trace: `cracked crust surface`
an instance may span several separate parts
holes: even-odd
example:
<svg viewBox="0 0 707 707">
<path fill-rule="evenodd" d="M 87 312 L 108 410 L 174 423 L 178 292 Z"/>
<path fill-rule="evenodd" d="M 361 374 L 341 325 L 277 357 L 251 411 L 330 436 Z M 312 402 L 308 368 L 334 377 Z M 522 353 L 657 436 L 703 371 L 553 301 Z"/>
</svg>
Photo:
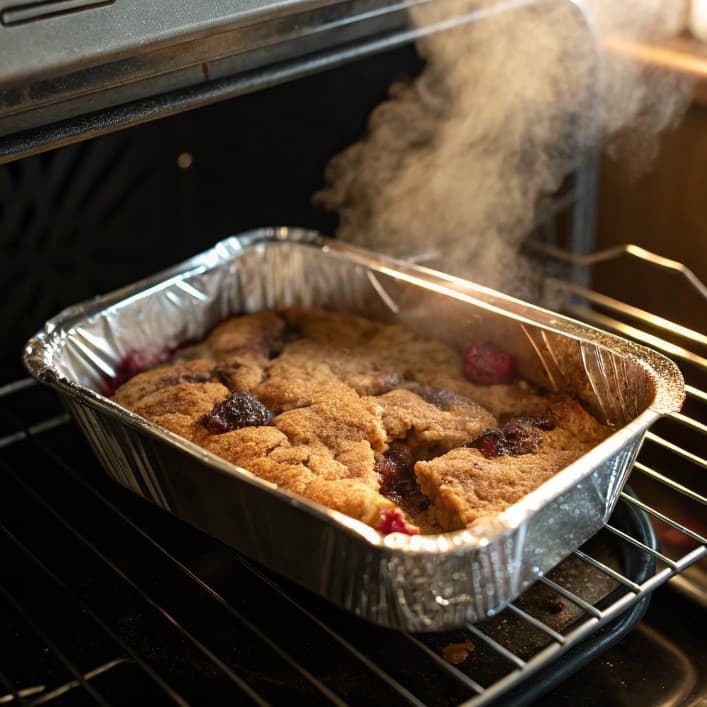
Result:
<svg viewBox="0 0 707 707">
<path fill-rule="evenodd" d="M 490 386 L 473 385 L 464 377 L 460 354 L 442 342 L 421 338 L 399 326 L 382 324 L 351 315 L 304 308 L 290 308 L 228 318 L 216 327 L 200 344 L 181 350 L 169 363 L 138 374 L 117 389 L 114 401 L 262 478 L 282 488 L 377 527 L 384 511 L 398 510 L 410 526 L 419 526 L 424 533 L 462 528 L 517 501 L 606 436 L 608 432 L 575 401 L 565 397 L 540 395 L 524 382 Z M 544 434 L 537 453 L 488 459 L 477 449 L 462 447 L 467 441 L 517 415 L 548 415 L 556 426 Z M 206 415 L 235 392 L 251 394 L 275 416 L 268 425 L 244 427 L 212 435 L 203 423 Z M 406 482 L 424 502 L 413 512 L 396 496 L 380 492 L 395 486 L 385 475 L 391 468 L 390 450 L 405 445 L 411 459 Z"/>
</svg>

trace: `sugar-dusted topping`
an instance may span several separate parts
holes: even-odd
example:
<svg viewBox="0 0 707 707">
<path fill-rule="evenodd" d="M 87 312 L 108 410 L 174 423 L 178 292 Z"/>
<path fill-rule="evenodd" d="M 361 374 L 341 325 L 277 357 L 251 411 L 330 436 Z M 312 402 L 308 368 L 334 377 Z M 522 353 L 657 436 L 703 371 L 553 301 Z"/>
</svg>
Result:
<svg viewBox="0 0 707 707">
<path fill-rule="evenodd" d="M 566 397 L 541 395 L 521 380 L 511 380 L 509 358 L 497 350 L 470 348 L 460 353 L 438 340 L 420 337 L 399 326 L 379 323 L 348 314 L 301 308 L 288 308 L 229 318 L 213 329 L 203 342 L 182 348 L 170 361 L 134 375 L 116 390 L 113 400 L 279 487 L 360 520 L 383 533 L 437 532 L 465 527 L 512 504 L 609 434 L 579 403 Z M 470 366 L 487 373 L 469 375 Z"/>
</svg>

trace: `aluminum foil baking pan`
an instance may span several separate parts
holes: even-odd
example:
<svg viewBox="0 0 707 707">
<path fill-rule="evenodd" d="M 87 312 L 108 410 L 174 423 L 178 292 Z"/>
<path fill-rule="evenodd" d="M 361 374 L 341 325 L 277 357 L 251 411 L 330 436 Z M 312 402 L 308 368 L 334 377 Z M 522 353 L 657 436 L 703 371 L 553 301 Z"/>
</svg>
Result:
<svg viewBox="0 0 707 707">
<path fill-rule="evenodd" d="M 24 361 L 33 376 L 57 390 L 110 476 L 119 483 L 276 571 L 362 617 L 385 626 L 414 631 L 434 631 L 460 626 L 492 615 L 596 532 L 608 518 L 623 486 L 645 432 L 659 416 L 680 408 L 685 389 L 678 368 L 660 355 L 584 325 L 466 281 L 396 261 L 302 230 L 281 228 L 260 230 L 222 240 L 209 250 L 165 272 L 118 291 L 68 309 L 51 320 L 26 346 Z M 521 376 L 547 388 L 571 392 L 617 430 L 606 440 L 504 512 L 469 529 L 432 536 L 382 535 L 360 522 L 282 490 L 118 406 L 102 394 L 122 360 L 139 355 L 144 362 L 185 341 L 201 339 L 217 322 L 232 314 L 295 304 L 337 309 L 388 322 L 398 322 L 423 335 L 441 338 L 460 348 L 470 338 L 494 341 L 515 356 Z"/>
</svg>

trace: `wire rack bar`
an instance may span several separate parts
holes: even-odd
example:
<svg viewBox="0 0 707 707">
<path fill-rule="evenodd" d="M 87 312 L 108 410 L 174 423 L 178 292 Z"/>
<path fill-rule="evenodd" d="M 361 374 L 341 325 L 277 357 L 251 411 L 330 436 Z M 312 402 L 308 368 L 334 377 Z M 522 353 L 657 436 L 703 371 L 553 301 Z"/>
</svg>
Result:
<svg viewBox="0 0 707 707">
<path fill-rule="evenodd" d="M 26 704 L 30 704 L 35 707 L 35 706 L 43 703 L 43 696 L 37 699 L 34 699 L 29 703 L 26 700 L 35 696 L 43 692 L 45 686 L 41 685 L 37 685 L 20 689 L 13 693 L 0 696 L 0 705 L 10 704 L 13 705 L 17 704 L 21 705 Z M 80 687 L 80 682 L 76 685 Z"/>
<path fill-rule="evenodd" d="M 707 435 L 707 425 L 682 413 L 671 413 L 668 417 L 700 434 Z"/>
<path fill-rule="evenodd" d="M 6 691 L 6 695 L 0 695 L 0 705 L 12 702 L 14 700 L 19 702 L 19 693 L 11 681 L 0 671 L 0 686 Z"/>
<path fill-rule="evenodd" d="M 592 604 L 583 599 L 559 584 L 548 578 L 547 576 L 541 575 L 538 580 L 560 594 L 573 603 L 584 610 L 588 614 L 594 618 L 601 618 L 602 612 L 599 610 Z"/>
<path fill-rule="evenodd" d="M 643 330 L 590 309 L 573 305 L 568 305 L 567 310 L 574 316 L 590 323 L 604 328 L 653 347 L 671 357 L 706 368 L 707 368 L 707 359 L 682 346 L 677 345 L 667 340 L 649 333 Z"/>
<path fill-rule="evenodd" d="M 414 636 L 406 632 L 405 636 L 414 644 L 421 649 L 443 669 L 460 682 L 478 694 L 483 694 L 486 689 L 466 674 L 449 663 L 443 658 Z"/>
<path fill-rule="evenodd" d="M 92 543 L 65 519 L 48 503 L 23 481 L 21 477 L 10 470 L 13 477 L 31 497 L 118 576 L 137 592 L 146 603 L 165 619 L 201 653 L 216 666 L 244 693 L 254 702 L 265 707 L 268 703 L 249 685 L 207 647 L 187 630 L 167 611 Z"/>
<path fill-rule="evenodd" d="M 460 707 L 478 707 L 492 701 L 520 683 L 522 679 L 528 678 L 544 666 L 564 653 L 576 642 L 582 639 L 578 633 L 576 640 L 568 641 L 564 644 L 554 642 L 527 662 L 523 670 L 514 670 L 487 688 L 484 693 L 463 703 Z M 587 628 L 587 633 L 591 633 L 598 628 L 599 624 L 597 619 L 592 618 L 582 625 Z"/>
<path fill-rule="evenodd" d="M 28 614 L 24 608 L 4 586 L 1 582 L 0 585 L 0 594 L 18 613 L 23 619 L 25 623 L 44 645 L 49 648 L 56 657 L 94 700 L 97 704 L 108 707 L 108 703 L 104 699 L 85 679 L 80 670 L 63 654 L 49 637 L 36 623 Z M 0 523 L 0 530 L 7 532 L 5 528 Z"/>
<path fill-rule="evenodd" d="M 211 587 L 190 569 L 161 546 L 153 541 L 147 534 L 143 535 L 148 540 L 174 563 L 196 584 L 200 587 L 229 612 L 244 624 L 278 655 L 308 680 L 326 697 L 334 704 L 340 707 L 345 707 L 346 703 L 342 700 L 309 671 L 301 665 L 290 655 L 273 641 L 269 637 L 231 605 L 215 590 Z M 141 530 L 135 526 L 142 535 Z"/>
<path fill-rule="evenodd" d="M 680 572 L 694 564 L 707 556 L 707 546 L 701 545 L 685 555 L 676 562 L 677 568 L 675 573 Z"/>
<path fill-rule="evenodd" d="M 0 386 L 0 398 L 10 395 L 38 384 L 32 377 L 25 377 Z"/>
<path fill-rule="evenodd" d="M 69 588 L 67 584 L 60 578 L 20 540 L 0 522 L 0 528 L 23 554 L 62 591 L 81 607 L 111 639 L 116 645 L 149 675 L 158 686 L 178 704 L 187 707 L 187 702 L 133 650 L 115 634 L 99 616 Z M 125 662 L 124 657 L 103 665 L 101 669 L 97 668 L 93 671 L 84 675 L 84 679 L 89 679 L 106 671 L 105 665 L 112 667 L 119 662 Z M 17 481 L 17 475 L 12 475 Z"/>
<path fill-rule="evenodd" d="M 693 490 L 673 480 L 661 473 L 655 470 L 641 462 L 635 462 L 635 468 L 636 470 L 662 484 L 692 500 L 707 506 L 707 498 Z"/>
<path fill-rule="evenodd" d="M 31 435 L 35 435 L 53 429 L 69 422 L 69 416 L 65 413 L 53 417 L 31 426 L 25 430 L 21 430 L 6 436 L 0 437 L 0 449 L 21 441 L 26 439 Z"/>
<path fill-rule="evenodd" d="M 684 277 L 688 284 L 707 300 L 707 287 L 691 269 L 681 262 L 661 256 L 637 245 L 631 244 L 622 244 L 588 254 L 573 253 L 552 244 L 534 241 L 528 244 L 533 250 L 541 252 L 561 261 L 570 263 L 582 267 L 589 267 L 601 263 L 619 259 L 623 256 L 629 256 L 645 262 L 664 270 L 672 271 Z"/>
<path fill-rule="evenodd" d="M 287 593 L 275 582 L 261 572 L 249 560 L 243 560 L 243 564 L 247 567 L 258 577 L 278 593 L 281 597 L 311 620 L 356 657 L 365 665 L 393 688 L 398 694 L 417 707 L 425 707 L 423 703 L 406 688 L 372 661 L 342 636 L 310 612 L 300 603 Z"/>
<path fill-rule="evenodd" d="M 622 499 L 643 510 L 664 523 L 675 529 L 699 543 L 703 544 L 707 543 L 707 539 L 678 522 L 673 520 L 664 514 L 648 505 L 622 492 L 621 495 Z"/>
<path fill-rule="evenodd" d="M 472 624 L 467 624 L 467 630 L 475 636 L 484 642 L 498 653 L 521 669 L 526 666 L 526 662 L 506 648 Z"/>
<path fill-rule="evenodd" d="M 545 624 L 540 620 L 525 611 L 511 602 L 506 608 L 514 613 L 528 623 L 532 625 L 540 630 L 554 640 L 563 645 L 566 641 L 565 637 L 561 634 Z"/>
<path fill-rule="evenodd" d="M 703 403 L 707 403 L 707 392 L 700 390 L 700 389 L 686 383 L 685 388 L 688 397 L 693 398 Z"/>
<path fill-rule="evenodd" d="M 652 555 L 673 570 L 678 570 L 678 564 L 660 552 L 649 547 L 640 541 L 608 523 L 606 523 L 604 527 L 608 530 L 627 542 Z"/>
<path fill-rule="evenodd" d="M 79 681 L 71 681 L 52 690 L 43 694 L 37 699 L 32 702 L 32 707 L 37 707 L 61 696 L 80 686 Z M 84 674 L 85 680 L 90 680 L 98 676 L 119 665 L 127 663 L 124 658 L 119 658 L 108 662 Z"/>
<path fill-rule="evenodd" d="M 707 498 L 688 487 L 683 484 L 679 483 L 641 462 L 636 462 L 634 468 L 638 471 L 654 480 L 692 500 L 702 504 L 703 506 L 707 506 Z"/>
<path fill-rule="evenodd" d="M 645 436 L 646 439 L 674 453 L 682 458 L 687 460 L 703 468 L 707 469 L 707 460 L 693 453 L 688 451 L 656 434 L 649 431 Z"/>
<path fill-rule="evenodd" d="M 640 585 L 624 576 L 624 575 L 596 559 L 580 549 L 574 552 L 575 556 L 590 564 L 634 593 L 638 593 L 641 589 Z"/>
<path fill-rule="evenodd" d="M 577 284 L 555 278 L 549 278 L 545 281 L 552 287 L 579 296 L 583 299 L 599 305 L 605 308 L 639 321 L 644 324 L 678 335 L 694 343 L 707 346 L 707 336 L 698 331 L 681 325 L 669 319 L 654 314 Z"/>
</svg>

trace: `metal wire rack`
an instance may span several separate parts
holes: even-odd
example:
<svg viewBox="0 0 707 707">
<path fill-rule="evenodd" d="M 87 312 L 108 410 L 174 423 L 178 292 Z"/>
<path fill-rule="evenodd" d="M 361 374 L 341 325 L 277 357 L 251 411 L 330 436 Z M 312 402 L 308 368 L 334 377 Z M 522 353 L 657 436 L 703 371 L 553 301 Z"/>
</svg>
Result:
<svg viewBox="0 0 707 707">
<path fill-rule="evenodd" d="M 500 615 L 539 639 L 524 648 L 489 629 L 487 623 L 467 627 L 450 638 L 473 648 L 473 658 L 456 665 L 443 658 L 439 636 L 397 634 L 356 622 L 151 506 L 107 480 L 52 396 L 28 379 L 0 387 L 0 555 L 13 572 L 0 572 L 0 623 L 11 640 L 0 664 L 0 705 L 122 704 L 138 694 L 149 704 L 293 703 L 483 705 L 499 700 L 672 578 L 686 591 L 704 600 L 699 564 L 707 555 L 705 529 L 684 518 L 700 518 L 707 501 L 697 479 L 707 462 L 699 453 L 704 441 L 706 393 L 689 383 L 686 411 L 672 416 L 660 430 L 649 433 L 632 477 L 647 489 L 642 501 L 624 492 L 621 499 L 651 516 L 665 549 L 657 550 L 611 522 L 603 531 L 633 551 L 655 559 L 655 571 L 639 582 L 586 547 L 575 552 L 573 560 L 608 579 L 614 588 L 608 602 L 573 588 L 551 574 L 538 580 L 545 590 L 573 607 L 575 620 L 560 630 L 518 599 Z M 707 337 L 581 286 L 557 279 L 547 285 L 564 296 L 569 313 L 651 345 L 705 374 L 707 362 L 700 354 Z M 614 254 L 601 253 L 583 258 L 552 250 L 552 255 L 578 266 L 590 265 Z M 680 268 L 645 251 L 630 248 L 623 252 L 662 268 Z M 157 632 L 164 638 L 164 645 L 152 641 Z M 662 328 L 665 339 L 651 332 Z"/>
</svg>

